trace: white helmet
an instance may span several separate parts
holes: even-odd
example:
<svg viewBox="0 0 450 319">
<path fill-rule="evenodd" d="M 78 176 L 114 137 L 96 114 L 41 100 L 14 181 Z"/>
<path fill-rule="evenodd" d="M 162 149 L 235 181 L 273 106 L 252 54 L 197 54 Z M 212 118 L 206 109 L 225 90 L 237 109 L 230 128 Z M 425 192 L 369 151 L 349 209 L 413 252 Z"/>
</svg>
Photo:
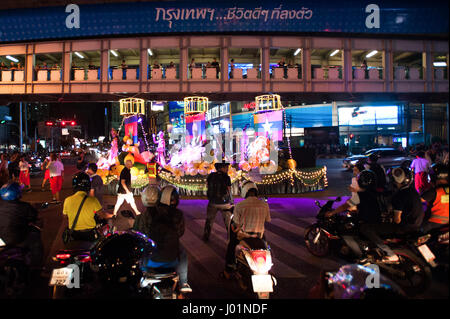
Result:
<svg viewBox="0 0 450 319">
<path fill-rule="evenodd" d="M 255 183 L 248 181 L 244 183 L 241 189 L 241 196 L 242 198 L 246 198 L 247 194 L 249 190 L 254 189 L 258 192 L 258 189 Z"/>
<path fill-rule="evenodd" d="M 170 185 L 166 186 L 162 189 L 160 203 L 164 205 L 171 206 L 172 197 L 173 195 L 176 200 L 176 204 L 172 205 L 174 206 L 178 206 L 179 200 L 179 195 L 177 189 L 173 186 Z"/>
<path fill-rule="evenodd" d="M 149 185 L 149 186 L 145 188 L 143 192 L 141 194 L 141 200 L 144 206 L 147 207 L 153 207 L 157 205 L 161 194 L 159 187 L 156 185 Z"/>
</svg>

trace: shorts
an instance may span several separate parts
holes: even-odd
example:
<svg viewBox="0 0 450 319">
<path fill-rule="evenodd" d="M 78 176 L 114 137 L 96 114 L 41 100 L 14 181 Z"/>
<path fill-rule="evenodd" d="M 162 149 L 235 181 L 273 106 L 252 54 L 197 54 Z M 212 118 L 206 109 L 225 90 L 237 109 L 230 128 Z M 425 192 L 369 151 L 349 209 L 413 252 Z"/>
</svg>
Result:
<svg viewBox="0 0 450 319">
<path fill-rule="evenodd" d="M 57 176 L 53 177 L 50 177 L 50 186 L 52 194 L 55 194 L 61 191 L 62 187 L 62 176 Z"/>
<path fill-rule="evenodd" d="M 46 180 L 50 179 L 50 173 L 48 169 L 45 171 L 44 180 Z"/>
</svg>

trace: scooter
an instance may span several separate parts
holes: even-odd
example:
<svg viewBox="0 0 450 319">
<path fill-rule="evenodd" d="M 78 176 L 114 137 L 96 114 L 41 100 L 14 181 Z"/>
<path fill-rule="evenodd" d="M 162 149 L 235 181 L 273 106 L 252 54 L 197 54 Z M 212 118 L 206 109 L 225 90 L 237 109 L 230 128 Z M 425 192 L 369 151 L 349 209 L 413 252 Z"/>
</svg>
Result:
<svg viewBox="0 0 450 319">
<path fill-rule="evenodd" d="M 239 285 L 243 290 L 248 290 L 251 286 L 253 292 L 257 294 L 258 299 L 269 299 L 274 287 L 277 283 L 276 278 L 269 272 L 273 265 L 272 260 L 272 256 L 270 247 L 265 239 L 257 237 L 249 237 L 251 236 L 240 239 L 239 244 L 236 246 L 235 253 L 237 265 L 234 276 L 237 280 Z M 228 227 L 230 236 L 237 236 L 237 234 L 231 234 L 231 226 L 233 222 L 233 215 L 231 215 L 230 222 Z"/>
</svg>

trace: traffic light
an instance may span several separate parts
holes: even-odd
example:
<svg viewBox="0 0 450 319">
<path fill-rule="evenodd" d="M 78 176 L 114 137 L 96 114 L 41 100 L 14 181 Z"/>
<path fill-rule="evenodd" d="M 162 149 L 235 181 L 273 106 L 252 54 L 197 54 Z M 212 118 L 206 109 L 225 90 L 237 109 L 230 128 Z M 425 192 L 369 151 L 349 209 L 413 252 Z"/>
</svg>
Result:
<svg viewBox="0 0 450 319">
<path fill-rule="evenodd" d="M 61 121 L 61 126 L 66 126 L 66 122 L 65 121 Z"/>
<path fill-rule="evenodd" d="M 354 134 L 352 134 L 354 133 L 350 134 L 350 136 L 349 136 L 351 140 L 354 138 Z"/>
<path fill-rule="evenodd" d="M 76 124 L 76 122 L 75 121 L 71 121 L 70 125 L 71 123 L 71 126 L 75 126 Z"/>
</svg>

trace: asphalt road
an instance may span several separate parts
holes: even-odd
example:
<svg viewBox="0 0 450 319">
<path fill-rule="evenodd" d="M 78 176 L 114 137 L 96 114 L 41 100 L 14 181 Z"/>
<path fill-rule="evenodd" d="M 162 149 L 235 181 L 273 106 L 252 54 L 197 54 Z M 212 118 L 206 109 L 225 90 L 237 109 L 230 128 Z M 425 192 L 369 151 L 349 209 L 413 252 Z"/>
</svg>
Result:
<svg viewBox="0 0 450 319">
<path fill-rule="evenodd" d="M 295 198 L 269 198 L 268 202 L 270 207 L 272 220 L 266 227 L 266 237 L 272 249 L 274 266 L 272 270 L 278 282 L 271 297 L 278 299 L 302 299 L 307 297 L 309 290 L 315 285 L 321 270 L 334 271 L 346 262 L 336 257 L 318 258 L 311 255 L 306 249 L 303 238 L 305 228 L 314 223 L 317 210 L 314 200 L 324 201 L 332 197 L 349 195 L 347 188 L 350 183 L 352 174 L 341 169 L 341 159 L 320 159 L 318 165 L 327 165 L 329 188 L 323 191 L 299 195 Z M 226 230 L 220 214 L 216 218 L 209 243 L 201 241 L 205 221 L 207 200 L 195 200 L 181 200 L 179 208 L 185 213 L 186 229 L 181 241 L 188 254 L 189 262 L 189 282 L 193 290 L 189 297 L 195 299 L 244 299 L 255 298 L 254 294 L 242 291 L 236 282 L 219 279 L 219 273 L 225 266 Z M 48 285 L 52 262 L 51 258 L 57 250 L 63 248 L 61 234 L 67 223 L 62 214 L 62 205 L 53 205 L 39 213 L 44 223 L 42 237 L 45 249 L 46 269 L 42 278 L 34 286 L 36 298 L 49 298 L 51 290 Z M 24 194 L 24 200 L 32 202 L 41 202 L 51 200 L 50 191 L 42 192 L 40 188 L 42 177 L 33 177 L 32 182 L 33 192 Z M 432 286 L 421 298 L 448 298 L 448 283 L 435 281 Z M 71 175 L 77 170 L 72 166 L 66 166 L 62 200 L 71 194 Z M 105 201 L 107 209 L 111 209 L 116 201 L 113 196 L 106 196 Z M 139 199 L 137 199 L 138 206 L 142 207 Z M 127 209 L 126 204 L 121 209 Z"/>
</svg>

